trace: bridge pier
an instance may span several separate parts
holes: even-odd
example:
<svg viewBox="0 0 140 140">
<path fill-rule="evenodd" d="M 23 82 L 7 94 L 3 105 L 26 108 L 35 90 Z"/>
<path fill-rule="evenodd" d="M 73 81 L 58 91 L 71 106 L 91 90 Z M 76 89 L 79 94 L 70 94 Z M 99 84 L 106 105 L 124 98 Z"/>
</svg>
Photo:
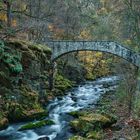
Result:
<svg viewBox="0 0 140 140">
<path fill-rule="evenodd" d="M 54 80 L 56 72 L 56 62 L 51 61 L 53 62 L 50 63 L 49 76 L 49 89 L 51 90 L 54 88 L 54 84 L 55 80 Z"/>
</svg>

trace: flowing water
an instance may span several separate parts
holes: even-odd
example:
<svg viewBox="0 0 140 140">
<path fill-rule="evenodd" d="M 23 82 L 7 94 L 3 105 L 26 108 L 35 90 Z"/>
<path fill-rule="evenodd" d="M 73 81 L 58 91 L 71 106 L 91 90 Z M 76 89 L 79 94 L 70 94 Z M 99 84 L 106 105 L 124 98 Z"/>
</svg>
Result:
<svg viewBox="0 0 140 140">
<path fill-rule="evenodd" d="M 25 123 L 11 124 L 6 130 L 0 131 L 0 140 L 50 140 L 68 140 L 68 139 L 72 134 L 70 130 L 69 123 L 73 118 L 67 114 L 69 113 L 67 112 L 75 111 L 92 107 L 95 105 L 102 95 L 110 91 L 114 91 L 116 89 L 118 80 L 119 80 L 117 76 L 112 76 L 108 77 L 102 78 L 95 80 L 97 81 L 90 81 L 85 82 L 85 83 L 73 88 L 72 90 L 68 91 L 64 97 L 58 97 L 51 101 L 50 102 L 48 106 L 46 107 L 49 112 L 49 117 L 46 118 L 53 120 L 55 123 L 54 125 L 38 128 L 34 130 L 18 131 L 18 128 Z"/>
</svg>

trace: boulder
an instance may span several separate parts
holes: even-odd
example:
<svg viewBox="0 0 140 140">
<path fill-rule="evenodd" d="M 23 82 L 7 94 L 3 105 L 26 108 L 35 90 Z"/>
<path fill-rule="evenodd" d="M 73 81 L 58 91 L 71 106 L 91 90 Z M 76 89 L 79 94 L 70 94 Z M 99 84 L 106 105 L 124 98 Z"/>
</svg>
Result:
<svg viewBox="0 0 140 140">
<path fill-rule="evenodd" d="M 31 121 L 36 120 L 43 119 L 48 116 L 48 112 L 47 111 L 42 109 L 38 110 L 39 109 L 29 110 L 30 111 L 25 110 L 22 108 L 16 108 L 13 112 L 13 114 L 10 114 L 8 115 L 9 121 L 14 122 L 18 122 L 22 121 L 26 122 L 27 121 Z"/>
<path fill-rule="evenodd" d="M 21 131 L 26 130 L 39 128 L 47 125 L 52 125 L 55 123 L 51 120 L 40 120 L 42 121 L 32 122 L 28 123 L 22 126 L 17 130 Z"/>
<path fill-rule="evenodd" d="M 110 126 L 116 122 L 116 121 L 117 120 L 112 117 L 108 115 L 104 115 L 96 113 L 88 113 L 90 114 L 86 114 L 79 116 L 80 117 L 70 122 L 70 126 L 73 128 L 71 129 L 81 134 L 85 135 L 87 132 L 92 131 L 94 130 L 92 129 L 101 129 L 105 127 L 109 127 Z M 75 113 L 74 116 L 76 115 Z"/>
<path fill-rule="evenodd" d="M 81 116 L 85 114 L 85 112 L 79 111 L 74 111 L 67 113 L 75 118 L 79 118 L 79 116 Z"/>
<path fill-rule="evenodd" d="M 9 123 L 7 118 L 3 118 L 1 119 L 0 120 L 0 130 L 6 129 L 7 128 Z"/>
</svg>

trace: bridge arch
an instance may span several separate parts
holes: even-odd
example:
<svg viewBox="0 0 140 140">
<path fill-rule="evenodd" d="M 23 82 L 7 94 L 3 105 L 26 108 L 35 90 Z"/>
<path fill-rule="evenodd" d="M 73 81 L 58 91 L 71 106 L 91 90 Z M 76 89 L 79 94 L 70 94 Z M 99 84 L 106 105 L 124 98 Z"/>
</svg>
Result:
<svg viewBox="0 0 140 140">
<path fill-rule="evenodd" d="M 53 42 L 48 42 L 49 47 L 52 49 L 52 61 L 54 61 L 61 56 L 68 53 L 78 51 L 97 51 L 110 53 L 120 57 L 124 59 L 138 67 L 140 67 L 140 54 L 137 53 L 129 49 L 118 43 L 111 41 L 51 41 Z"/>
</svg>

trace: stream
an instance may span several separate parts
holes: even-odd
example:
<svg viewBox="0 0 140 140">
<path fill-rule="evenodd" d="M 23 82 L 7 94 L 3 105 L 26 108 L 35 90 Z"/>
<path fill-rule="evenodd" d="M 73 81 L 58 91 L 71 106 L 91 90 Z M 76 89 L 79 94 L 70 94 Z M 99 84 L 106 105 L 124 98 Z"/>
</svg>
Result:
<svg viewBox="0 0 140 140">
<path fill-rule="evenodd" d="M 74 118 L 69 115 L 68 116 L 68 112 L 75 111 L 83 109 L 92 108 L 94 107 L 101 97 L 102 95 L 110 91 L 114 91 L 116 89 L 119 78 L 116 76 L 110 76 L 108 77 L 100 78 L 94 81 L 88 81 L 73 88 L 69 91 L 67 91 L 65 96 L 61 97 L 57 97 L 51 101 L 50 102 L 46 108 L 49 110 L 49 116 L 46 118 L 52 120 L 56 123 L 54 125 L 38 128 L 34 130 L 18 131 L 17 131 L 19 127 L 26 123 L 23 123 L 11 124 L 7 129 L 0 131 L 0 140 L 68 140 L 72 135 L 70 128 L 68 124 Z"/>
</svg>

